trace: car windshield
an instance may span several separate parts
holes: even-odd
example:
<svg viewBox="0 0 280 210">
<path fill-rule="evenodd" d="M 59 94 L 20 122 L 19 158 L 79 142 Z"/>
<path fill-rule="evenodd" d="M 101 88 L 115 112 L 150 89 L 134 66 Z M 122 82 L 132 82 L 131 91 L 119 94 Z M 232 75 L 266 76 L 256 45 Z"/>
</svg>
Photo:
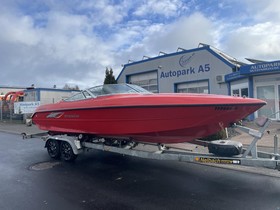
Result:
<svg viewBox="0 0 280 210">
<path fill-rule="evenodd" d="M 130 84 L 110 84 L 106 85 L 102 85 L 90 88 L 80 92 L 79 93 L 74 95 L 64 101 L 72 101 L 81 100 L 89 98 L 95 98 L 99 96 L 105 95 L 124 94 L 152 94 L 152 93 L 143 88 L 136 85 Z"/>
</svg>

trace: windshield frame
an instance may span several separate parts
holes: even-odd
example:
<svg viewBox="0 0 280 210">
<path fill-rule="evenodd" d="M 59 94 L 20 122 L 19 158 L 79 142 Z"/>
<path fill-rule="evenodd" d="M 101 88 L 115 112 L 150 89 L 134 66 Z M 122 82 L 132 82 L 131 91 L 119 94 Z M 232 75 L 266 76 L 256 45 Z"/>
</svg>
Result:
<svg viewBox="0 0 280 210">
<path fill-rule="evenodd" d="M 154 94 L 139 86 L 132 84 L 128 84 L 124 83 L 122 84 L 106 84 L 93 87 L 83 90 L 76 94 L 64 100 L 65 101 L 78 101 L 87 99 L 92 98 L 96 98 L 102 96 L 114 95 L 121 94 Z"/>
</svg>

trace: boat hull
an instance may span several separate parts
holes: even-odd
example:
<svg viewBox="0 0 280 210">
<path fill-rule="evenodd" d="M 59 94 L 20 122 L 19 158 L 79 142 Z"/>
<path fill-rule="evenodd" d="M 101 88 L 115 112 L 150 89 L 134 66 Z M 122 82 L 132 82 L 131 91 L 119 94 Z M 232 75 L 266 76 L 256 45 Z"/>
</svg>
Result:
<svg viewBox="0 0 280 210">
<path fill-rule="evenodd" d="M 54 109 L 49 111 L 45 110 L 37 112 L 33 115 L 33 121 L 40 129 L 50 131 L 56 133 L 79 134 L 89 134 L 101 137 L 106 137 L 129 138 L 135 141 L 158 143 L 173 143 L 188 142 L 211 135 L 237 121 L 244 118 L 249 114 L 252 113 L 265 104 L 263 103 L 245 103 L 241 104 L 237 103 L 229 104 L 192 104 L 188 105 L 184 104 L 154 105 L 143 105 L 139 106 L 135 105 L 119 106 L 93 107 L 75 108 L 69 109 L 65 108 L 61 109 Z"/>
</svg>

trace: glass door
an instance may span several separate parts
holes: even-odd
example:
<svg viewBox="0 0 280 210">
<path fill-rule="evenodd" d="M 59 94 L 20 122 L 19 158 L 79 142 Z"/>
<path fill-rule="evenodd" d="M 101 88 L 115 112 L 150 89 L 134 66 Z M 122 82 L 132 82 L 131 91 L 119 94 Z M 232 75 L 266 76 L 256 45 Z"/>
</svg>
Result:
<svg viewBox="0 0 280 210">
<path fill-rule="evenodd" d="M 275 99 L 275 86 L 273 85 L 270 85 L 266 86 L 261 86 L 257 87 L 257 98 L 261 99 L 267 102 L 267 105 L 263 106 L 262 108 L 258 110 L 258 115 L 259 117 L 265 115 L 263 116 L 269 117 L 273 119 L 276 119 L 276 116 L 272 114 L 274 114 L 276 109 L 275 104 L 276 100 Z"/>
<path fill-rule="evenodd" d="M 277 116 L 277 120 L 280 120 L 280 112 L 279 114 L 280 110 L 280 85 L 278 85 L 278 95 L 277 104 L 275 104 L 279 107 L 276 107 L 277 113 L 278 111 Z"/>
</svg>

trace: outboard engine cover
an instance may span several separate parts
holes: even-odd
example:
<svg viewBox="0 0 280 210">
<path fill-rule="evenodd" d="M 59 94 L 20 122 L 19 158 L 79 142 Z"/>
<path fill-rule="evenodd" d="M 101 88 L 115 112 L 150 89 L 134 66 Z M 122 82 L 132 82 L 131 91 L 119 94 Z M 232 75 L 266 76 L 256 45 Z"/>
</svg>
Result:
<svg viewBox="0 0 280 210">
<path fill-rule="evenodd" d="M 241 154 L 243 145 L 239 142 L 228 140 L 214 140 L 216 141 L 211 141 L 208 145 L 209 154 L 210 153 L 212 153 L 219 156 L 224 156 L 229 157 Z"/>
</svg>

